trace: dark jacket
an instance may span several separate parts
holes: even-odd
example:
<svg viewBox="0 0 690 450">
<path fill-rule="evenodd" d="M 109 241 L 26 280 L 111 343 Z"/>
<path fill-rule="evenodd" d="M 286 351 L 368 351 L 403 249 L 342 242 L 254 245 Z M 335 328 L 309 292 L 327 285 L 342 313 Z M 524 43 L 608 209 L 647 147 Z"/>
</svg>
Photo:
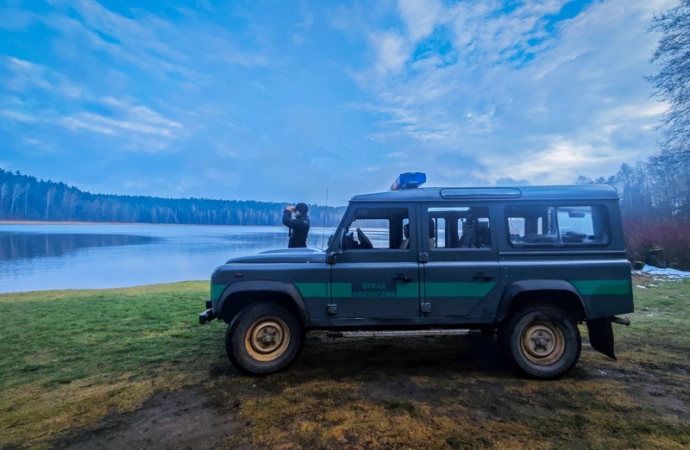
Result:
<svg viewBox="0 0 690 450">
<path fill-rule="evenodd" d="M 290 227 L 288 248 L 301 247 L 307 247 L 307 238 L 310 227 L 309 219 L 307 215 L 302 215 L 292 219 L 292 214 L 289 210 L 284 210 L 283 215 L 283 224 L 289 228 Z"/>
</svg>

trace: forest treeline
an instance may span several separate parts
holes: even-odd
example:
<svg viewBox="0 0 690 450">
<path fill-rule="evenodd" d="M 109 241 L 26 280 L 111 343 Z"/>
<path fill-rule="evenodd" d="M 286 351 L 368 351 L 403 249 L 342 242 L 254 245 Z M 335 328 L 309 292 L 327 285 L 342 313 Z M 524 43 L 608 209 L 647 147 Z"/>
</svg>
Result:
<svg viewBox="0 0 690 450">
<path fill-rule="evenodd" d="M 644 161 L 639 161 L 634 167 L 624 163 L 616 174 L 608 178 L 590 179 L 584 176 L 578 177 L 577 184 L 610 184 L 616 188 L 620 197 L 620 204 L 629 259 L 661 267 L 668 266 L 683 270 L 690 270 L 690 165 L 685 155 L 661 151 Z"/>
<path fill-rule="evenodd" d="M 171 224 L 232 225 L 281 225 L 285 203 L 250 201 L 203 199 L 196 198 L 180 199 L 155 197 L 97 194 L 85 192 L 61 182 L 39 180 L 35 177 L 22 174 L 18 171 L 14 173 L 0 169 L 0 220 L 72 221 Z M 346 207 L 329 207 L 310 205 L 309 214 L 312 224 L 330 226 L 337 226 Z"/>
<path fill-rule="evenodd" d="M 281 225 L 284 203 L 249 201 L 200 199 L 196 198 L 180 199 L 140 196 L 93 194 L 59 182 L 39 180 L 34 177 L 0 169 L 0 220 L 72 221 L 167 224 L 234 225 Z M 592 179 L 580 175 L 575 184 L 611 184 L 619 192 L 629 259 L 659 266 L 667 265 L 690 271 L 690 177 L 686 164 L 660 154 L 639 162 L 634 167 L 624 163 L 617 173 L 607 178 Z M 313 225 L 337 226 L 345 210 L 345 206 L 333 207 L 310 205 L 310 217 Z"/>
</svg>

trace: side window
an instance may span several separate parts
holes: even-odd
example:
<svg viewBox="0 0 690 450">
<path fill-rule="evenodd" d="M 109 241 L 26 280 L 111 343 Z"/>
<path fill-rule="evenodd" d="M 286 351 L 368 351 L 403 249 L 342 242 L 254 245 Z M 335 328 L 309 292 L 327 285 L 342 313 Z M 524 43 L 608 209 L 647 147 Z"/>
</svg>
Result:
<svg viewBox="0 0 690 450">
<path fill-rule="evenodd" d="M 467 249 L 488 248 L 492 247 L 488 207 L 453 206 L 453 207 L 433 207 L 428 209 L 429 223 L 429 236 L 434 242 L 429 244 L 431 249 Z"/>
<path fill-rule="evenodd" d="M 558 226 L 561 239 L 564 244 L 605 244 L 609 242 L 607 219 L 605 208 L 601 207 L 584 206 L 582 207 L 559 207 L 557 211 Z"/>
<path fill-rule="evenodd" d="M 410 235 L 409 213 L 407 208 L 362 208 L 355 211 L 350 224 L 346 232 L 343 244 L 343 250 L 369 250 L 374 249 L 379 250 L 384 249 L 388 250 L 409 249 Z"/>
<path fill-rule="evenodd" d="M 558 240 L 558 235 L 556 225 L 556 208 L 548 206 L 533 206 L 518 206 L 508 207 L 506 211 L 510 238 L 510 242 L 515 245 L 544 244 L 555 244 Z"/>
<path fill-rule="evenodd" d="M 601 245 L 609 242 L 608 219 L 605 208 L 601 206 L 544 206 L 530 205 L 528 206 L 514 206 L 506 208 L 506 214 L 511 244 L 516 247 L 536 245 L 546 246 L 563 245 Z"/>
</svg>

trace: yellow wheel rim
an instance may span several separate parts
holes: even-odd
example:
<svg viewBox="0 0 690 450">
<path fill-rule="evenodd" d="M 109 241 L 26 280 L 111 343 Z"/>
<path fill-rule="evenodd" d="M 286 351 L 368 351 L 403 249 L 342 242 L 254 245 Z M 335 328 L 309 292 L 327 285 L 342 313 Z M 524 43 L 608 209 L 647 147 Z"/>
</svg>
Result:
<svg viewBox="0 0 690 450">
<path fill-rule="evenodd" d="M 520 342 L 523 355 L 532 363 L 541 366 L 547 366 L 556 363 L 563 355 L 565 351 L 565 340 L 563 334 L 560 329 L 550 322 L 542 321 L 536 321 L 527 326 L 522 334 Z"/>
<path fill-rule="evenodd" d="M 286 323 L 282 320 L 276 317 L 266 317 L 258 320 L 251 326 L 247 332 L 245 339 L 245 346 L 246 350 L 251 357 L 258 361 L 265 362 L 274 360 L 284 354 L 288 347 L 290 342 L 290 332 Z"/>
</svg>

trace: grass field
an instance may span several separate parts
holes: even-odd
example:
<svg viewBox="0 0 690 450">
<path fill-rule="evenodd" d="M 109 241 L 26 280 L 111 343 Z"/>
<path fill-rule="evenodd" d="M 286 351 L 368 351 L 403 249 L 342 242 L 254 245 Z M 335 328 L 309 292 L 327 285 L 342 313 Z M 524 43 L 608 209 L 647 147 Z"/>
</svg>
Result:
<svg viewBox="0 0 690 450">
<path fill-rule="evenodd" d="M 299 360 L 286 372 L 263 378 L 243 378 L 229 365 L 223 349 L 224 325 L 216 322 L 204 327 L 197 324 L 197 313 L 204 309 L 208 282 L 193 282 L 115 290 L 55 291 L 0 295 L 0 448 L 42 448 L 79 446 L 107 435 L 128 437 L 133 446 L 157 436 L 155 426 L 136 429 L 137 418 L 176 413 L 175 427 L 198 427 L 201 419 L 227 424 L 217 428 L 212 442 L 186 440 L 181 430 L 173 441 L 157 440 L 155 447 L 336 448 L 690 448 L 690 307 L 690 281 L 655 281 L 650 278 L 635 277 L 636 314 L 631 314 L 632 327 L 615 326 L 618 363 L 584 346 L 579 365 L 563 380 L 547 382 L 523 380 L 512 375 L 499 357 L 494 339 L 476 336 L 331 340 L 318 333 L 309 336 Z M 174 404 L 163 400 L 169 395 L 176 399 Z"/>
</svg>

